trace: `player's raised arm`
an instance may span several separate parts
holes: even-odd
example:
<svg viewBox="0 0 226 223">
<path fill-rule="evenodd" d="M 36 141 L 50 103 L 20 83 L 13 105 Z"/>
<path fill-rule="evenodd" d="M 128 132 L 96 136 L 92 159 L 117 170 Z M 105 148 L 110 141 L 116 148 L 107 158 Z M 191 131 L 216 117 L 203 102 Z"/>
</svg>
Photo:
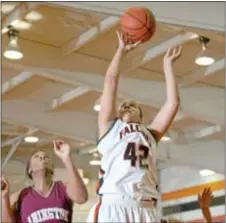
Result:
<svg viewBox="0 0 226 223">
<path fill-rule="evenodd" d="M 98 124 L 99 126 L 99 138 L 100 138 L 105 134 L 108 129 L 109 125 L 109 122 L 113 120 L 117 116 L 116 111 L 116 102 L 118 83 L 119 79 L 120 67 L 120 63 L 123 57 L 124 53 L 125 53 L 132 49 L 140 43 L 131 44 L 127 44 L 126 46 L 126 41 L 122 34 L 118 32 L 117 31 L 118 41 L 118 48 L 107 70 L 105 77 L 104 84 L 104 88 L 102 94 L 100 105 L 101 107 L 99 114 Z"/>
<path fill-rule="evenodd" d="M 166 132 L 170 126 L 178 110 L 180 103 L 178 88 L 175 78 L 174 72 L 173 69 L 173 63 L 180 57 L 181 53 L 182 47 L 176 47 L 178 48 L 169 49 L 165 55 L 164 60 L 164 71 L 165 75 L 166 87 L 167 98 L 165 103 L 151 124 L 151 125 L 147 127 L 150 129 L 154 136 L 157 142 L 159 141 Z"/>
<path fill-rule="evenodd" d="M 9 222 L 13 223 L 16 222 L 16 218 L 14 214 L 16 204 L 18 199 L 19 193 L 19 192 L 13 194 L 10 199 L 9 192 L 9 184 L 7 180 L 2 175 L 1 186 L 2 204 L 2 222 Z"/>
<path fill-rule="evenodd" d="M 200 195 L 199 193 L 198 196 L 198 202 L 200 207 L 202 211 L 202 213 L 207 223 L 212 223 L 212 217 L 211 215 L 210 206 L 212 202 L 213 198 L 211 188 L 205 188 Z"/>
</svg>

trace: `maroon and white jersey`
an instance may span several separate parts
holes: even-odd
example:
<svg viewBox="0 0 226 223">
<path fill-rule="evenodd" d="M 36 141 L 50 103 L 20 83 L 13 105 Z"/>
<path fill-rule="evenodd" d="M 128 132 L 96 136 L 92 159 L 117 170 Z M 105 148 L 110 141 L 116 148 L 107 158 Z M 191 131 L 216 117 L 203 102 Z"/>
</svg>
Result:
<svg viewBox="0 0 226 223">
<path fill-rule="evenodd" d="M 19 196 L 18 202 L 16 208 L 17 223 L 72 223 L 72 213 L 73 203 L 68 197 L 66 193 L 66 187 L 62 182 L 58 181 L 59 182 L 54 182 L 51 188 L 48 193 L 44 196 L 32 187 L 28 187 L 22 190 Z"/>
</svg>

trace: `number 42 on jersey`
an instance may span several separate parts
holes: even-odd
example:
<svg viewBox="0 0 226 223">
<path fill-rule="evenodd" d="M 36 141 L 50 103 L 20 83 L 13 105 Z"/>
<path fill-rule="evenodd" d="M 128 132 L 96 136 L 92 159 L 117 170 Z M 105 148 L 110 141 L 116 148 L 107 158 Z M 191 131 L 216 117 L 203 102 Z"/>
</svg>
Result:
<svg viewBox="0 0 226 223">
<path fill-rule="evenodd" d="M 147 159 L 148 161 L 149 151 L 149 147 L 148 147 L 144 145 L 139 145 L 135 143 L 131 142 L 127 145 L 124 155 L 124 160 L 129 160 L 131 164 L 132 167 L 137 167 L 139 165 L 140 168 L 148 168 Z"/>
</svg>

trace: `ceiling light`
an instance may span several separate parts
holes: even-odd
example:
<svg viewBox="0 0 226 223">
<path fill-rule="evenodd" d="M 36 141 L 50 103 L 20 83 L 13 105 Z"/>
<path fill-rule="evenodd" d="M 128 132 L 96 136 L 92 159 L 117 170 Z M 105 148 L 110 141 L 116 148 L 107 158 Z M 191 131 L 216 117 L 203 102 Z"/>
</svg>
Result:
<svg viewBox="0 0 226 223">
<path fill-rule="evenodd" d="M 18 20 L 14 20 L 9 24 L 14 27 L 16 25 L 21 21 L 17 19 Z"/>
<path fill-rule="evenodd" d="M 163 136 L 161 139 L 161 141 L 167 142 L 165 141 L 170 141 L 172 139 L 168 136 Z"/>
<path fill-rule="evenodd" d="M 85 185 L 87 185 L 89 181 L 89 179 L 87 178 L 83 178 L 85 177 L 82 178 Z"/>
<path fill-rule="evenodd" d="M 95 104 L 97 105 L 94 105 L 93 109 L 98 112 L 99 112 L 101 108 L 100 104 Z"/>
<path fill-rule="evenodd" d="M 202 66 L 207 66 L 212 64 L 216 61 L 211 57 L 201 56 L 202 57 L 198 57 L 195 61 L 196 64 Z"/>
<path fill-rule="evenodd" d="M 6 27 L 5 26 L 2 30 L 2 34 L 4 34 L 8 32 L 10 30 Z"/>
<path fill-rule="evenodd" d="M 97 159 L 94 159 L 90 161 L 90 165 L 95 166 L 97 166 L 101 164 L 101 161 Z"/>
<path fill-rule="evenodd" d="M 202 36 L 200 38 L 200 42 L 202 46 L 202 49 L 197 56 L 195 62 L 198 65 L 203 66 L 207 66 L 212 64 L 216 61 L 215 60 L 212 56 L 212 53 L 210 49 L 208 49 L 208 44 L 210 40 L 209 38 Z"/>
<path fill-rule="evenodd" d="M 19 51 L 15 49 L 8 48 L 4 53 L 4 57 L 9 58 L 7 59 L 17 60 L 23 58 L 23 54 Z"/>
<path fill-rule="evenodd" d="M 31 28 L 32 24 L 25 21 L 20 21 L 14 25 L 13 26 L 17 29 L 22 30 L 26 30 L 30 28 Z"/>
<path fill-rule="evenodd" d="M 38 13 L 40 12 L 34 11 L 32 11 L 28 13 L 25 17 L 26 20 L 33 21 L 37 21 L 42 19 L 43 18 L 42 14 Z"/>
<path fill-rule="evenodd" d="M 97 152 L 93 152 L 92 156 L 93 155 L 96 159 L 97 158 L 99 157 L 99 153 Z"/>
<path fill-rule="evenodd" d="M 9 42 L 7 47 L 4 52 L 4 57 L 8 59 L 17 60 L 23 58 L 23 54 L 22 53 L 19 49 L 18 42 L 18 36 L 19 32 L 10 26 L 11 27 L 7 27 L 9 28 L 8 34 Z"/>
<path fill-rule="evenodd" d="M 201 176 L 209 176 L 215 174 L 215 172 L 211 170 L 205 169 L 201 170 L 199 172 Z"/>
<path fill-rule="evenodd" d="M 34 136 L 28 136 L 24 138 L 25 141 L 29 143 L 35 143 L 39 141 L 39 138 Z"/>
<path fill-rule="evenodd" d="M 1 10 L 3 14 L 6 14 L 12 11 L 16 6 L 16 4 L 15 3 L 11 3 L 7 2 L 6 4 L 5 2 L 1 4 Z"/>
</svg>

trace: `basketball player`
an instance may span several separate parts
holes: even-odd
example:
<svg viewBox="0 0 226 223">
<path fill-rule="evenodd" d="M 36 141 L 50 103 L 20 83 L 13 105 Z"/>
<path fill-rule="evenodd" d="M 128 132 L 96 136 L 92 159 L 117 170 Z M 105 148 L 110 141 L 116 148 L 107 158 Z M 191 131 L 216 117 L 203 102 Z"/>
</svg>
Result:
<svg viewBox="0 0 226 223">
<path fill-rule="evenodd" d="M 80 203 L 80 204 L 86 202 L 88 197 L 86 188 L 77 170 L 74 166 L 71 158 L 69 145 L 62 141 L 54 141 L 54 152 L 62 161 L 69 175 L 69 180 L 68 184 L 64 184 L 60 181 L 54 182 L 52 178 L 54 172 L 53 165 L 49 156 L 43 151 L 36 151 L 29 159 L 27 170 L 28 177 L 32 180 L 34 185 L 32 187 L 28 187 L 12 195 L 11 204 L 9 197 L 9 185 L 4 177 L 2 183 L 6 185 L 2 188 L 2 222 L 9 223 L 72 223 L 72 212 L 73 202 Z"/>
<path fill-rule="evenodd" d="M 181 47 L 168 50 L 164 58 L 164 69 L 166 84 L 167 99 L 164 105 L 152 123 L 147 128 L 142 124 L 143 114 L 138 104 L 133 101 L 124 101 L 116 112 L 116 100 L 119 78 L 119 72 L 120 63 L 125 53 L 139 45 L 139 42 L 134 44 L 128 44 L 125 38 L 122 34 L 117 32 L 118 40 L 118 48 L 114 57 L 106 73 L 105 77 L 103 93 L 101 99 L 101 108 L 98 121 L 99 127 L 99 140 L 97 144 L 97 148 L 102 158 L 100 175 L 101 175 L 99 187 L 97 192 L 100 196 L 100 202 L 92 208 L 86 222 L 143 222 L 158 222 L 156 211 L 156 203 L 159 197 L 158 186 L 155 167 L 156 157 L 156 148 L 157 144 L 170 126 L 177 112 L 179 105 L 179 96 L 174 74 L 173 69 L 173 62 L 177 60 L 181 53 Z"/>
</svg>

